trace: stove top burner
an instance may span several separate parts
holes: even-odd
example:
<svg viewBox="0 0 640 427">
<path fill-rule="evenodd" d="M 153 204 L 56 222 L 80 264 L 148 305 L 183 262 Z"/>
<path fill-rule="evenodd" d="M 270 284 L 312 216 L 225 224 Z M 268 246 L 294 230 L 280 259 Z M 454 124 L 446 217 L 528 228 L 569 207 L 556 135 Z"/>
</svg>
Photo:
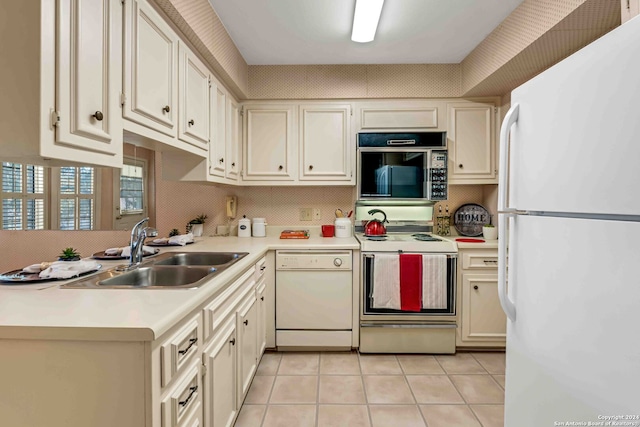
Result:
<svg viewBox="0 0 640 427">
<path fill-rule="evenodd" d="M 416 233 L 411 235 L 415 240 L 422 241 L 434 241 L 432 242 L 438 241 L 442 241 L 442 239 L 437 238 L 429 234 L 425 233 Z"/>
<path fill-rule="evenodd" d="M 385 241 L 387 240 L 387 236 L 366 236 L 364 237 L 368 240 L 375 241 Z"/>
</svg>

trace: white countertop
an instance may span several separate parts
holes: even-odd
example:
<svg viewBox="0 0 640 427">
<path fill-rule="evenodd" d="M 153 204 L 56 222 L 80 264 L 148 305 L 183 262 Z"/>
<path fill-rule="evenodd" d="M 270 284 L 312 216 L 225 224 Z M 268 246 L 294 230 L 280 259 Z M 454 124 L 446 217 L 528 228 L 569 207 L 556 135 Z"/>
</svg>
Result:
<svg viewBox="0 0 640 427">
<path fill-rule="evenodd" d="M 247 256 L 214 277 L 210 282 L 196 289 L 59 289 L 60 285 L 69 281 L 46 282 L 36 285 L 0 286 L 0 339 L 69 339 L 92 340 L 147 341 L 155 340 L 177 322 L 224 288 L 241 273 L 260 259 L 268 250 L 287 249 L 344 249 L 359 250 L 359 244 L 355 238 L 325 238 L 313 236 L 308 239 L 295 239 L 285 240 L 275 236 L 260 238 L 242 238 L 234 237 L 210 237 L 196 238 L 196 243 L 182 247 L 171 247 L 170 251 L 219 251 L 250 252 Z M 122 263 L 122 261 L 100 261 L 103 270 Z"/>
</svg>

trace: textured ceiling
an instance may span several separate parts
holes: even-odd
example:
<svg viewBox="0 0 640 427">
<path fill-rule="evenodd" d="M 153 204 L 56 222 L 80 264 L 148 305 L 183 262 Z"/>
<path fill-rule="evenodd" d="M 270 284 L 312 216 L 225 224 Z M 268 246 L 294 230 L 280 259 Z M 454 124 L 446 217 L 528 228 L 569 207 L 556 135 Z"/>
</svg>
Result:
<svg viewBox="0 0 640 427">
<path fill-rule="evenodd" d="M 375 40 L 370 43 L 355 43 L 350 40 L 355 0 L 245 0 L 241 1 L 209 0 L 248 65 L 316 64 L 399 64 L 458 63 L 466 56 L 524 0 L 387 0 L 384 4 Z"/>
</svg>

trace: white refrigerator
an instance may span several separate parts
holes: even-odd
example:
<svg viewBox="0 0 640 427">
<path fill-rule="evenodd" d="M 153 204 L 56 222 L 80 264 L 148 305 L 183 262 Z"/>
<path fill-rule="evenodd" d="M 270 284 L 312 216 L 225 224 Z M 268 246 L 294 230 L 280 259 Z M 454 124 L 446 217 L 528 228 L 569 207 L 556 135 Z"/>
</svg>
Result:
<svg viewBox="0 0 640 427">
<path fill-rule="evenodd" d="M 499 296 L 507 317 L 505 427 L 536 427 L 578 425 L 640 425 L 640 19 L 636 17 L 512 91 L 511 108 L 502 124 L 500 145 L 499 224 Z"/>
</svg>

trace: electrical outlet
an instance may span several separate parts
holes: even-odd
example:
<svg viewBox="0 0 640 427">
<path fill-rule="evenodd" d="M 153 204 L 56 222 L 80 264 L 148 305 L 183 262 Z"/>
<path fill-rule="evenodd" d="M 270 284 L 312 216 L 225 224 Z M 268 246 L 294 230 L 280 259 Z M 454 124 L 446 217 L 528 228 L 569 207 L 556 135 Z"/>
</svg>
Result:
<svg viewBox="0 0 640 427">
<path fill-rule="evenodd" d="M 300 208 L 299 213 L 300 211 L 300 220 L 303 221 L 311 221 L 312 219 L 312 209 L 310 208 Z"/>
<path fill-rule="evenodd" d="M 321 220 L 321 209 L 317 208 L 313 208 L 313 219 L 316 220 Z"/>
</svg>

